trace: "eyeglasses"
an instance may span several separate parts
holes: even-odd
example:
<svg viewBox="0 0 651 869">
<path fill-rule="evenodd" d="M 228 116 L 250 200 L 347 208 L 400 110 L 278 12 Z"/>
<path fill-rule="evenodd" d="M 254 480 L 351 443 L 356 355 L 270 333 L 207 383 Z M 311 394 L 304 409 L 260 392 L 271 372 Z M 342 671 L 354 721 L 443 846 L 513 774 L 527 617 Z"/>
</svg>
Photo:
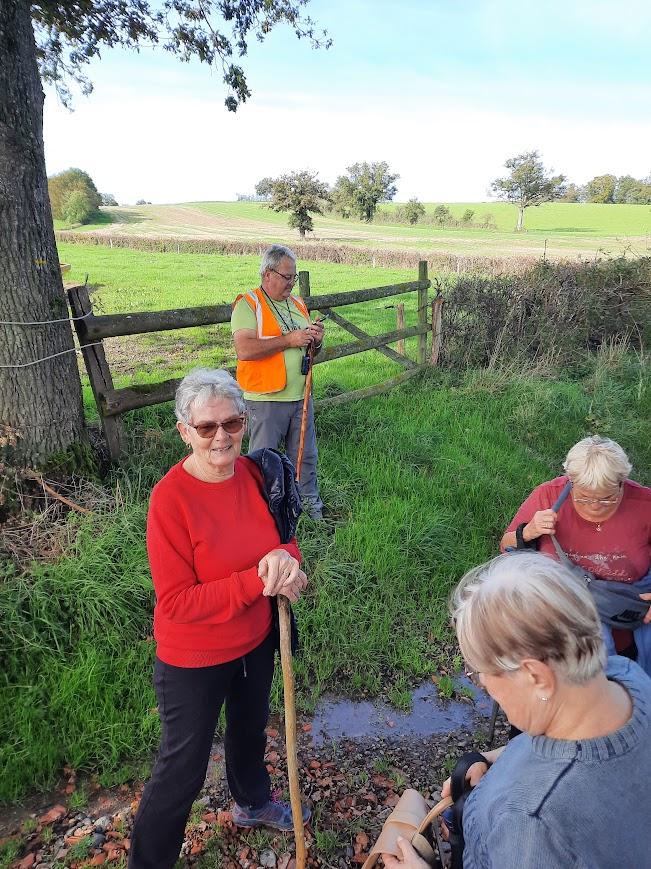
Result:
<svg viewBox="0 0 651 869">
<path fill-rule="evenodd" d="M 195 426 L 189 423 L 186 423 L 187 426 L 194 429 L 200 437 L 205 439 L 212 438 L 220 427 L 229 434 L 235 434 L 241 431 L 245 423 L 245 416 L 234 417 L 223 422 L 210 422 L 200 423 Z"/>
<path fill-rule="evenodd" d="M 286 275 L 277 271 L 271 267 L 269 270 L 283 279 L 287 283 L 293 286 L 296 284 L 300 277 L 296 274 L 292 275 Z"/>
<path fill-rule="evenodd" d="M 584 498 L 573 496 L 574 503 L 587 504 L 593 504 L 607 506 L 616 504 L 619 500 L 621 493 L 621 484 L 619 484 L 617 493 L 606 498 Z"/>
</svg>

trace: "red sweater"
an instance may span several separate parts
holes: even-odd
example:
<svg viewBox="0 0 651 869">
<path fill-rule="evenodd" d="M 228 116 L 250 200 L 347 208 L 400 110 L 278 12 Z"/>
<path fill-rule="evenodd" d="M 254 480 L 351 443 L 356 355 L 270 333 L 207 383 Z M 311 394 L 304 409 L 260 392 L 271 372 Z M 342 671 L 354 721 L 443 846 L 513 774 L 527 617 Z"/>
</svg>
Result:
<svg viewBox="0 0 651 869">
<path fill-rule="evenodd" d="M 570 495 L 558 513 L 556 536 L 560 545 L 572 561 L 604 579 L 633 583 L 646 574 L 651 563 L 651 489 L 626 479 L 623 485 L 623 497 L 615 513 L 601 524 L 601 531 L 598 524 L 584 519 L 575 511 Z M 513 532 L 521 522 L 529 522 L 538 510 L 550 509 L 569 479 L 565 475 L 539 485 L 522 504 L 507 530 Z M 540 551 L 557 557 L 549 536 L 540 537 L 539 546 Z"/>
<path fill-rule="evenodd" d="M 264 640 L 271 627 L 270 600 L 262 595 L 263 587 L 257 568 L 260 559 L 273 549 L 283 548 L 300 561 L 301 555 L 295 540 L 288 544 L 282 544 L 273 518 L 261 493 L 262 479 L 257 466 L 241 457 L 236 460 L 234 476 L 224 482 L 208 483 L 197 479 L 184 470 L 180 461 L 152 490 L 147 523 L 147 548 L 156 597 L 154 616 L 154 635 L 157 642 L 157 656 L 165 663 L 181 667 L 202 667 L 226 662 L 247 654 Z"/>
</svg>

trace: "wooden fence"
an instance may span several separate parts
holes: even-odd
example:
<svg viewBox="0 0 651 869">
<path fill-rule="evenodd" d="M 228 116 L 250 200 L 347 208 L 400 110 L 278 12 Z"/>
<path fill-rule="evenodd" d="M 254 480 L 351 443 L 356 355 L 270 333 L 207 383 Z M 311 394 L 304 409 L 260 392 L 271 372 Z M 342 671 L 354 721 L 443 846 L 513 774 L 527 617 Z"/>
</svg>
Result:
<svg viewBox="0 0 651 869">
<path fill-rule="evenodd" d="M 325 348 L 314 360 L 315 365 L 374 349 L 401 365 L 403 371 L 387 381 L 315 402 L 317 409 L 380 394 L 404 382 L 437 362 L 440 346 L 442 296 L 438 295 L 429 306 L 428 299 L 429 280 L 426 261 L 420 261 L 418 280 L 392 285 L 311 297 L 309 271 L 299 272 L 299 292 L 309 310 L 327 314 L 332 321 L 359 340 Z M 230 323 L 232 309 L 230 304 L 128 314 L 94 315 L 86 285 L 68 287 L 68 296 L 75 327 L 111 457 L 117 459 L 123 450 L 124 438 L 122 414 L 131 410 L 172 400 L 180 380 L 172 379 L 153 384 L 135 385 L 119 389 L 115 388 L 104 350 L 103 339 L 200 326 Z M 398 304 L 398 329 L 375 336 L 366 333 L 332 309 L 403 294 L 418 292 L 417 325 L 404 327 L 404 304 Z M 418 337 L 417 362 L 409 358 L 404 353 L 404 338 Z M 433 333 L 431 353 L 427 358 L 427 332 Z M 394 350 L 387 345 L 398 342 L 398 350 Z"/>
</svg>

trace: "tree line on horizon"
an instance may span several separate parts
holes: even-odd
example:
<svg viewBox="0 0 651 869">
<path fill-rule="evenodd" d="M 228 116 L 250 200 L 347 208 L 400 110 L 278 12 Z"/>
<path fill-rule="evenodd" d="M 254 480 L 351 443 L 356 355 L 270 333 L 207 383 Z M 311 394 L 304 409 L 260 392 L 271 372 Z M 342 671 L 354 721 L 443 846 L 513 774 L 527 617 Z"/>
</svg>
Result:
<svg viewBox="0 0 651 869">
<path fill-rule="evenodd" d="M 357 162 L 345 170 L 347 174 L 339 176 L 332 187 L 318 178 L 318 172 L 305 170 L 283 174 L 277 178 L 265 177 L 255 185 L 255 197 L 248 198 L 266 202 L 275 212 L 289 212 L 288 226 L 299 230 L 301 237 L 314 230 L 311 214 L 335 213 L 344 218 L 354 217 L 365 222 L 374 221 L 379 203 L 391 201 L 397 191 L 395 182 L 401 176 L 390 170 L 387 162 Z M 519 210 L 515 231 L 523 231 L 525 210 L 551 201 L 607 203 L 651 204 L 651 177 L 641 180 L 628 176 L 601 175 L 581 186 L 569 182 L 563 174 L 553 175 L 544 167 L 539 152 L 534 150 L 505 160 L 509 174 L 492 182 L 488 193 L 498 199 L 512 203 Z M 411 224 L 419 222 L 425 215 L 425 206 L 415 197 L 399 207 L 394 219 Z M 447 206 L 438 205 L 432 220 L 440 225 L 458 225 L 471 226 L 474 211 L 467 209 L 460 221 L 455 221 Z"/>
</svg>

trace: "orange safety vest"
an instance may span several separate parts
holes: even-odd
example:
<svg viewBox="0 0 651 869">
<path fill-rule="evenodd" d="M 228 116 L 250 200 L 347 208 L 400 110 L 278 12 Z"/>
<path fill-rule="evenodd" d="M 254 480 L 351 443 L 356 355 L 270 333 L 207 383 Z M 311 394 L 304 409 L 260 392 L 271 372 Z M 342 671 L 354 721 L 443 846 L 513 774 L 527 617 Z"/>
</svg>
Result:
<svg viewBox="0 0 651 869">
<path fill-rule="evenodd" d="M 236 378 L 243 391 L 263 394 L 278 392 L 285 388 L 287 380 L 284 352 L 280 351 L 262 359 L 254 360 L 237 360 Z M 283 335 L 282 330 L 261 288 L 257 288 L 236 297 L 234 305 L 243 298 L 255 314 L 257 325 L 257 337 L 261 339 Z M 301 314 L 309 321 L 309 312 L 303 300 L 290 295 L 289 298 Z"/>
</svg>

